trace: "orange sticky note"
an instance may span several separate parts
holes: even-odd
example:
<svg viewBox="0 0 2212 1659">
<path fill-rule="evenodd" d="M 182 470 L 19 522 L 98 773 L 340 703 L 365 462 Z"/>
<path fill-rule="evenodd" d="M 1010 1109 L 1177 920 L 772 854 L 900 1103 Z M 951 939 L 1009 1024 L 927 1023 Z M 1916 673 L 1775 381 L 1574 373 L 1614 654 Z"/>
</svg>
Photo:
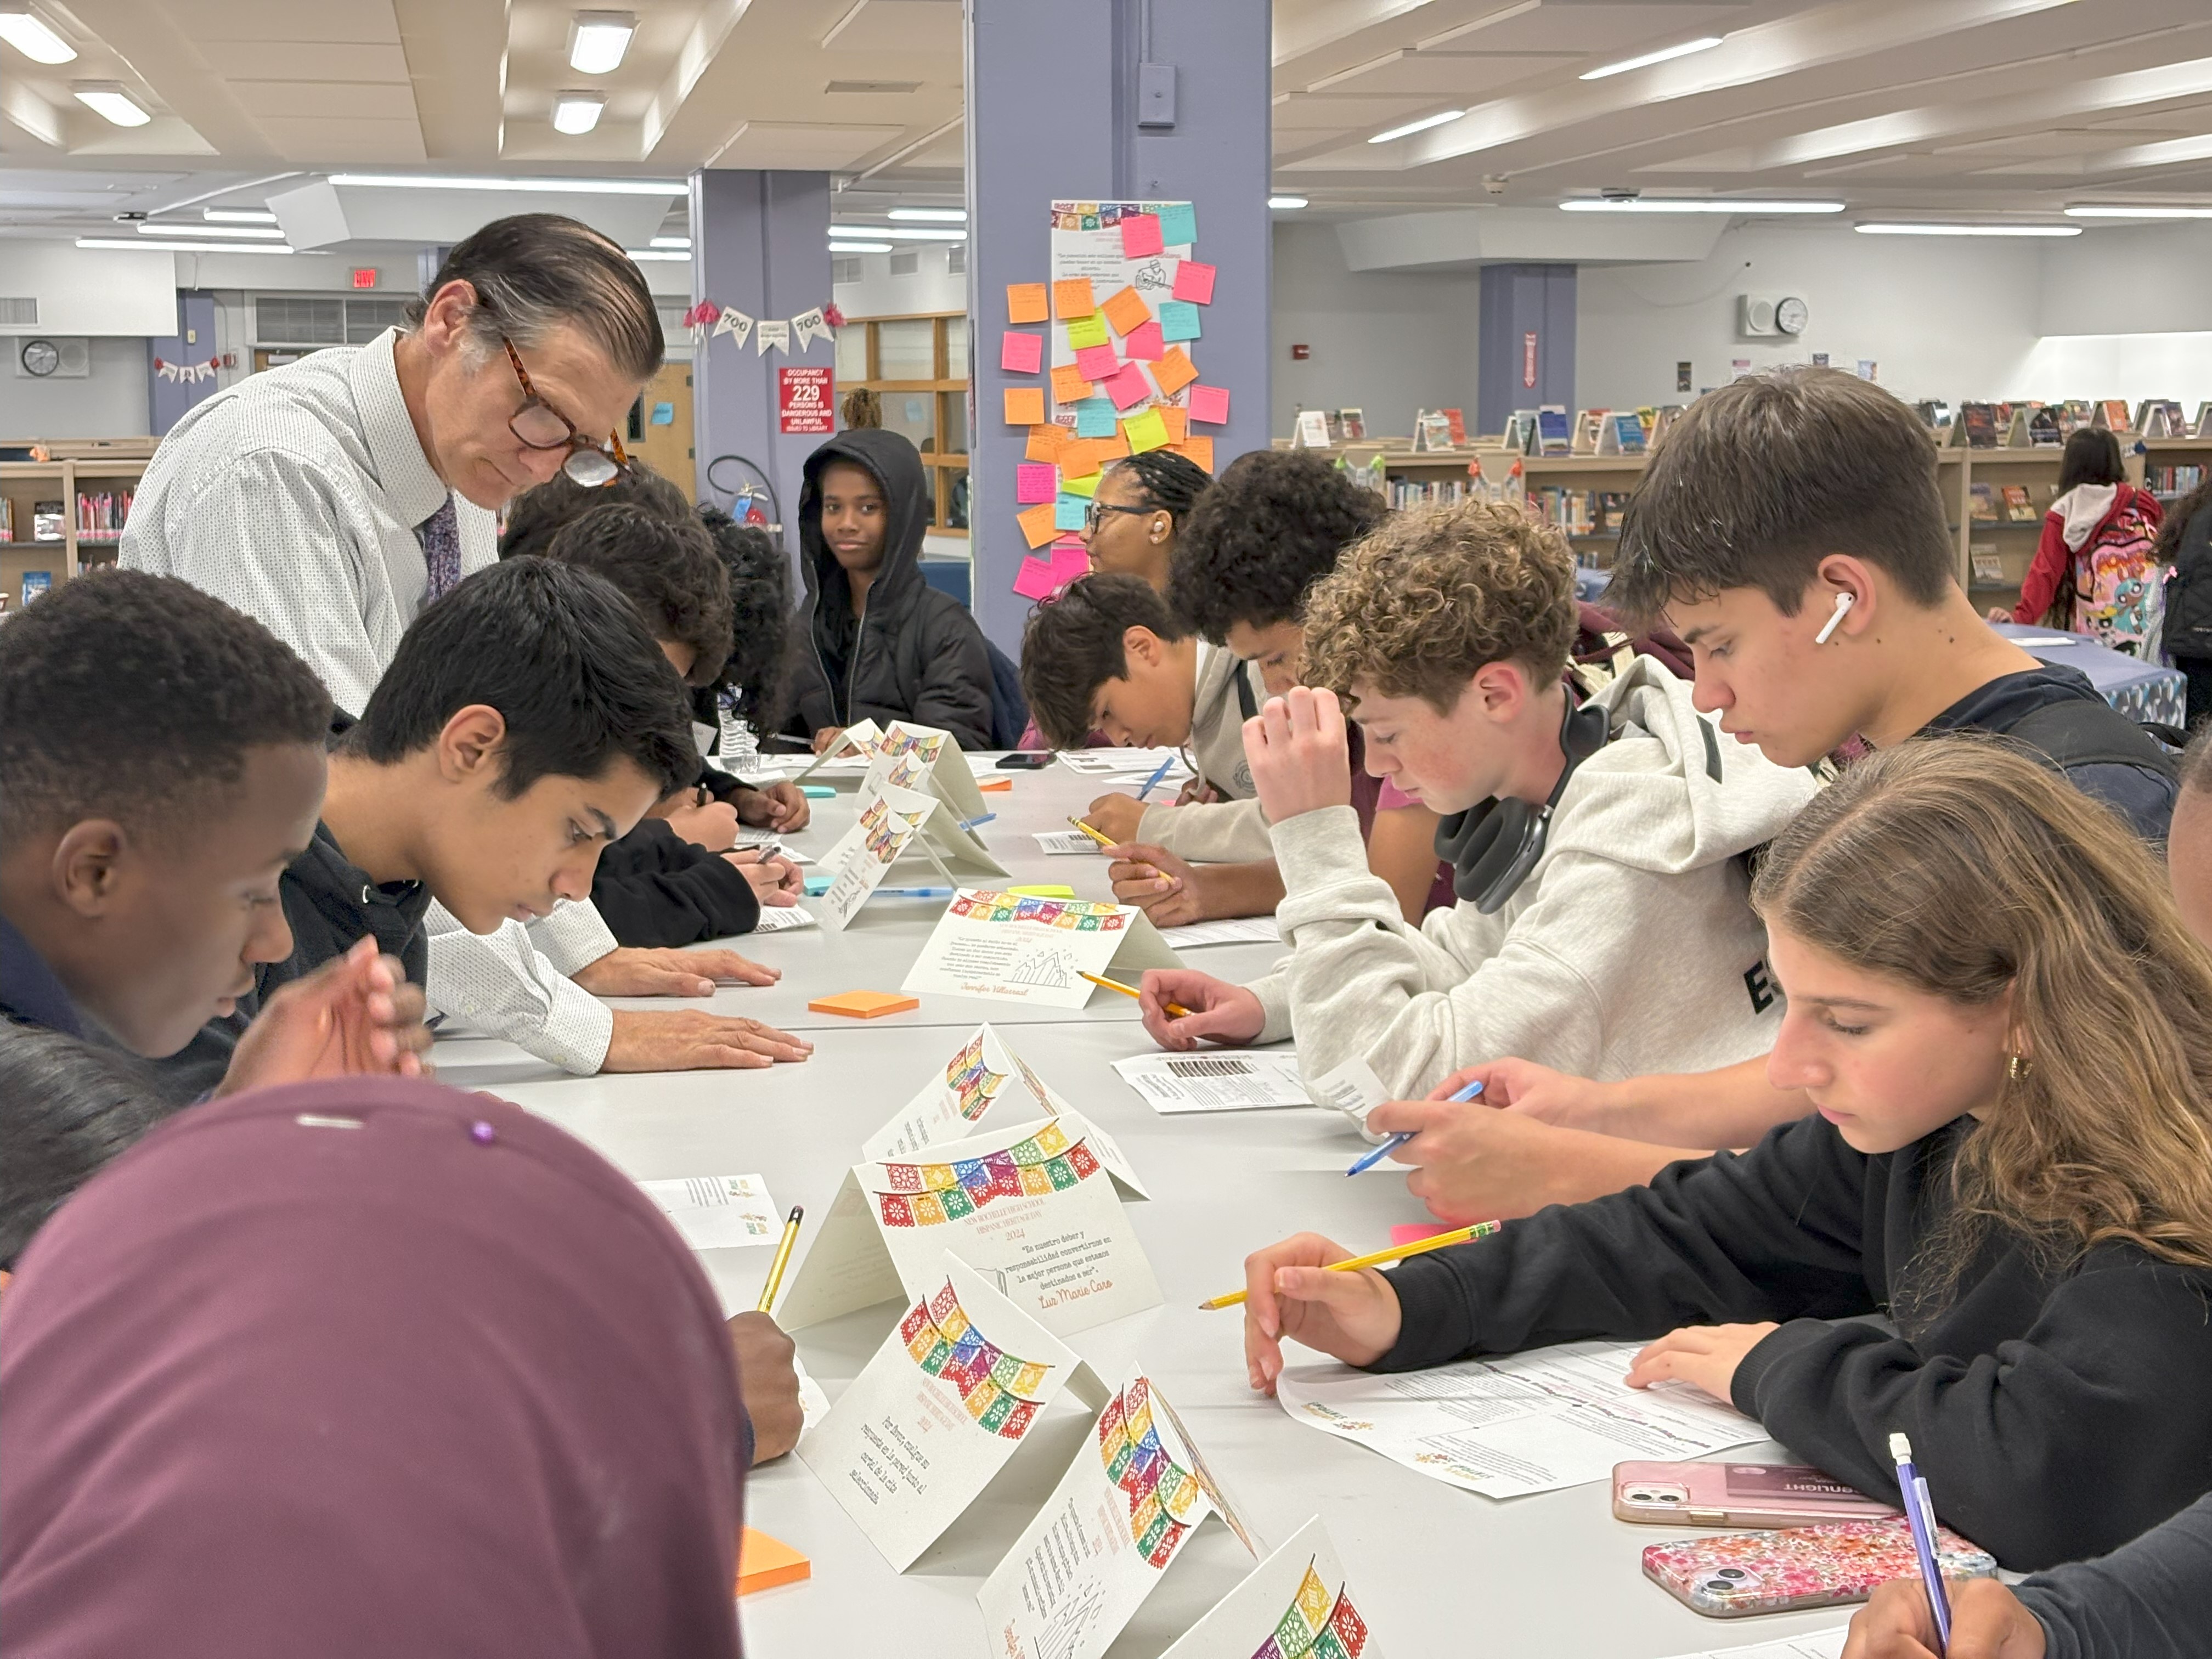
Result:
<svg viewBox="0 0 2212 1659">
<path fill-rule="evenodd" d="M 810 1000 L 807 1006 L 809 1012 L 867 1019 L 918 1008 L 919 999 L 910 995 L 863 990 L 857 990 Z"/>
<path fill-rule="evenodd" d="M 1107 461 L 1128 456 L 1131 452 L 1126 436 L 1117 427 L 1116 432 L 1111 437 L 1090 441 L 1099 453 L 1102 465 Z"/>
<path fill-rule="evenodd" d="M 1025 509 L 1017 516 L 1029 548 L 1035 549 L 1054 541 L 1058 533 L 1054 522 L 1055 505 L 1050 501 Z"/>
<path fill-rule="evenodd" d="M 1038 323 L 1048 320 L 1047 288 L 1043 283 L 1009 284 L 1006 289 L 1007 319 L 1011 324 Z"/>
<path fill-rule="evenodd" d="M 1002 792 L 1011 792 L 1013 781 L 1008 778 L 992 779 L 977 782 L 977 787 L 980 793 Z"/>
<path fill-rule="evenodd" d="M 1194 434 L 1186 438 L 1182 442 L 1170 446 L 1175 452 L 1182 454 L 1210 474 L 1214 471 L 1214 440 L 1211 435 Z"/>
<path fill-rule="evenodd" d="M 786 1583 L 808 1579 L 811 1576 L 811 1559 L 777 1539 L 749 1527 L 744 1527 L 740 1540 L 736 1592 L 740 1596 Z"/>
<path fill-rule="evenodd" d="M 1152 367 L 1153 377 L 1164 395 L 1170 396 L 1198 379 L 1198 372 L 1187 354 L 1179 344 L 1170 348 Z"/>
<path fill-rule="evenodd" d="M 1101 468 L 1104 456 L 1096 440 L 1071 439 L 1060 448 L 1056 458 L 1060 467 L 1062 478 L 1083 478 L 1097 473 Z"/>
<path fill-rule="evenodd" d="M 1004 418 L 1006 424 L 1034 427 L 1045 422 L 1044 394 L 1042 386 L 1006 387 L 1004 391 Z"/>
<path fill-rule="evenodd" d="M 1088 276 L 1055 281 L 1052 285 L 1054 313 L 1061 319 L 1089 316 L 1097 309 L 1093 295 L 1091 281 Z"/>
<path fill-rule="evenodd" d="M 1051 371 L 1051 384 L 1054 402 L 1060 404 L 1072 404 L 1091 395 L 1092 385 L 1074 363 L 1054 367 Z"/>
<path fill-rule="evenodd" d="M 1144 298 L 1133 287 L 1126 286 L 1104 302 L 1099 308 L 1117 333 L 1126 337 L 1151 319 L 1151 310 Z"/>
<path fill-rule="evenodd" d="M 1171 406 L 1162 406 L 1158 410 L 1167 434 L 1167 440 L 1170 445 L 1180 444 L 1188 439 L 1188 411 L 1182 408 Z"/>
<path fill-rule="evenodd" d="M 1054 423 L 1046 422 L 1030 426 L 1024 457 L 1025 460 L 1032 462 L 1052 462 L 1056 460 L 1071 442 L 1068 428 Z"/>
</svg>

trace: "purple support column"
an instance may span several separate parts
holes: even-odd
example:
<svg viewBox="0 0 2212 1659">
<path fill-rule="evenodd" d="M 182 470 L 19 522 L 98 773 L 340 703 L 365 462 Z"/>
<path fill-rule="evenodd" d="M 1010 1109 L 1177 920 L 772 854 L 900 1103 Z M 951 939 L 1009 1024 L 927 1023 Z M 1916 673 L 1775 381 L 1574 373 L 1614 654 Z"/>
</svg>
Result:
<svg viewBox="0 0 2212 1659">
<path fill-rule="evenodd" d="M 1477 429 L 1489 434 L 1502 431 L 1512 410 L 1555 404 L 1574 409 L 1576 266 L 1572 264 L 1496 264 L 1483 267 L 1480 279 Z"/>
<path fill-rule="evenodd" d="M 759 319 L 784 320 L 831 302 L 829 179 L 824 173 L 709 168 L 690 176 L 693 301 L 709 300 Z M 763 472 L 772 485 L 787 545 L 796 554 L 796 513 L 804 461 L 823 437 L 780 431 L 778 370 L 805 364 L 835 370 L 835 344 L 825 339 L 762 354 L 752 338 L 739 348 L 730 335 L 702 340 L 693 364 L 698 499 L 725 504 L 738 484 L 757 484 Z"/>
<path fill-rule="evenodd" d="M 1218 267 L 1218 284 L 1191 353 L 1205 382 L 1231 391 L 1231 422 L 1194 429 L 1214 438 L 1217 470 L 1245 451 L 1268 447 L 1269 384 L 1271 6 L 1268 0 L 969 0 L 965 85 L 972 404 L 970 529 L 975 614 L 988 636 L 1012 654 L 1030 604 L 1011 590 L 1026 547 L 1016 520 L 1015 468 L 1022 458 L 1027 433 L 1000 420 L 1005 387 L 1039 382 L 999 368 L 1007 284 L 1048 280 L 1048 204 L 1056 198 L 1188 200 L 1194 204 L 1199 232 L 1192 258 Z M 1171 76 L 1172 111 L 1139 98 L 1140 86 L 1157 88 Z"/>
</svg>

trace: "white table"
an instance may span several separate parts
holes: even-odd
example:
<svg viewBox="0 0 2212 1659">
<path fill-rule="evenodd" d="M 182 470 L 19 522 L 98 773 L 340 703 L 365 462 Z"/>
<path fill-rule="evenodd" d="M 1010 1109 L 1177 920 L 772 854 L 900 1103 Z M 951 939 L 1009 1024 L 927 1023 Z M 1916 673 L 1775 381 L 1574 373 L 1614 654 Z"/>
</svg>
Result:
<svg viewBox="0 0 2212 1659">
<path fill-rule="evenodd" d="M 813 1060 L 760 1072 L 505 1081 L 499 1091 L 578 1134 L 637 1179 L 760 1172 L 778 1203 L 822 1213 L 860 1144 L 945 1060 L 965 1029 L 987 1018 L 1054 1087 L 1117 1138 L 1153 1194 L 1130 1214 L 1163 1285 L 1165 1305 L 1073 1338 L 1071 1345 L 1110 1377 L 1135 1362 L 1160 1383 L 1250 1523 L 1271 1547 L 1316 1511 L 1324 1516 L 1378 1638 L 1397 1659 L 1474 1648 L 1497 1659 L 1644 1659 L 1823 1628 L 1840 1621 L 1834 1611 L 1722 1624 L 1700 1619 L 1640 1578 L 1639 1550 L 1669 1533 L 1613 1521 L 1604 1484 L 1502 1503 L 1457 1491 L 1300 1425 L 1245 1387 L 1238 1314 L 1200 1312 L 1198 1301 L 1238 1285 L 1244 1253 L 1305 1226 L 1368 1248 L 1386 1243 L 1391 1223 L 1429 1218 L 1389 1172 L 1344 1178 L 1362 1145 L 1341 1120 L 1317 1109 L 1160 1117 L 1119 1080 L 1108 1063 L 1150 1047 L 1126 998 L 1074 1015 L 932 996 L 913 1014 L 866 1024 L 812 1018 Z M 748 1519 L 811 1557 L 813 1578 L 742 1602 L 748 1650 L 757 1656 L 896 1653 L 981 1658 L 988 1650 L 973 1595 L 1085 1437 L 1088 1416 L 1061 1401 L 954 1534 L 903 1576 L 894 1574 L 802 1462 L 790 1456 L 754 1472 L 747 1486 Z M 724 991 L 716 1005 L 766 1017 L 828 990 L 896 988 L 939 907 L 915 902 L 885 910 L 841 939 L 810 932 L 761 938 L 744 947 L 787 971 L 777 991 Z M 1062 881 L 1085 896 L 1105 896 L 1101 863 L 1039 855 L 1026 830 L 1049 826 L 1092 798 L 1094 784 L 1054 768 L 988 797 L 1000 815 L 992 843 L 1017 882 Z M 1158 1653 L 1249 1566 L 1223 1528 L 1199 1533 L 1113 1653 L 1120 1659 Z M 834 1400 L 873 1352 L 896 1314 L 889 1304 L 799 1333 L 803 1358 Z M 728 1310 L 753 1306 L 772 1253 L 763 1247 L 702 1256 Z M 1192 952 L 1193 964 L 1238 978 L 1263 969 L 1273 947 L 1224 945 Z M 439 1062 L 449 1080 L 507 1066 L 483 1044 L 441 1043 Z M 849 793 L 817 807 L 804 844 L 827 846 L 852 810 Z M 1784 1455 L 1765 1443 L 1729 1454 L 1747 1460 Z"/>
</svg>

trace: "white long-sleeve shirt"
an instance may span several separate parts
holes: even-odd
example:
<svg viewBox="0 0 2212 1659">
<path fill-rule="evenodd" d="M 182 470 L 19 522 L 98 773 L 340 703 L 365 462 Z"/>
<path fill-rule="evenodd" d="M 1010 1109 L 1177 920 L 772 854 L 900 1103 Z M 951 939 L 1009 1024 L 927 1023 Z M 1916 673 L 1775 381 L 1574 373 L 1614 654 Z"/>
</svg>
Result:
<svg viewBox="0 0 2212 1659">
<path fill-rule="evenodd" d="M 601 1069 L 612 1036 L 612 1010 L 567 977 L 616 948 L 617 941 L 591 903 L 563 901 L 545 919 L 526 925 L 509 920 L 490 934 L 472 934 L 441 905 L 432 903 L 426 917 L 430 945 L 425 996 L 433 1010 L 511 1041 L 529 1052 L 576 1074 L 590 1075 Z"/>
</svg>

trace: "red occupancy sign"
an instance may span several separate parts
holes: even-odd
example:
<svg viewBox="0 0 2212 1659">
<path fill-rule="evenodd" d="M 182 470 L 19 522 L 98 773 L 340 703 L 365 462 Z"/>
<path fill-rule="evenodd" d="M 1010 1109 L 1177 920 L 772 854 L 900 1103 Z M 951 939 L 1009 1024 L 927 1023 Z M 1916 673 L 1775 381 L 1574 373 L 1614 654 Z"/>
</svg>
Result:
<svg viewBox="0 0 2212 1659">
<path fill-rule="evenodd" d="M 832 407 L 833 369 L 825 366 L 780 366 L 778 369 L 778 401 L 780 431 L 786 434 L 829 434 L 836 430 Z"/>
</svg>

